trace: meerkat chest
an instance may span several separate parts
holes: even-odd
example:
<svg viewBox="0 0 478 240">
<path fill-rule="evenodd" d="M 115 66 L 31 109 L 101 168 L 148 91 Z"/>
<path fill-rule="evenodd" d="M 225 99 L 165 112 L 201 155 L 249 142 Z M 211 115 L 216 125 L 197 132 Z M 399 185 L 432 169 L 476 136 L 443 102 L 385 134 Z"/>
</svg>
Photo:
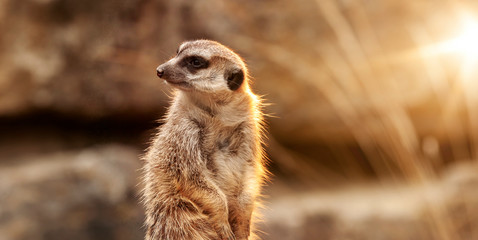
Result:
<svg viewBox="0 0 478 240">
<path fill-rule="evenodd" d="M 246 123 L 241 123 L 234 126 L 218 128 L 212 128 L 207 134 L 207 139 L 205 148 L 208 153 L 207 162 L 206 166 L 220 185 L 234 185 L 239 184 L 246 169 L 247 169 L 247 165 L 251 162 L 251 157 L 248 150 L 250 148 L 247 133 L 247 128 Z"/>
</svg>

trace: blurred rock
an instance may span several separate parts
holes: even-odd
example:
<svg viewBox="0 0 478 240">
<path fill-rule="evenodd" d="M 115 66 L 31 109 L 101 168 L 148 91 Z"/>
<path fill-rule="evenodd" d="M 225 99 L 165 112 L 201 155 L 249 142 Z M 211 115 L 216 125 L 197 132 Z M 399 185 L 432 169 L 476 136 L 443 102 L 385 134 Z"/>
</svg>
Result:
<svg viewBox="0 0 478 240">
<path fill-rule="evenodd" d="M 131 118 L 149 116 L 153 113 L 158 114 L 167 101 L 162 84 L 155 75 L 155 69 L 166 52 L 163 48 L 174 50 L 175 46 L 168 45 L 168 41 L 174 41 L 176 45 L 178 40 L 174 38 L 169 39 L 159 31 L 165 20 L 163 4 L 159 2 L 135 0 L 124 1 L 120 4 L 114 1 L 83 1 L 79 2 L 62 0 L 40 1 L 29 0 L 27 1 L 2 1 L 0 18 L 0 28 L 3 33 L 0 39 L 0 46 L 2 53 L 0 60 L 0 116 L 11 116 L 46 110 L 68 115 L 96 118 L 115 115 L 122 115 Z"/>
<path fill-rule="evenodd" d="M 420 183 L 402 184 L 364 185 L 333 190 L 309 191 L 302 192 L 293 187 L 287 191 L 281 190 L 277 191 L 277 186 L 272 186 L 271 195 L 267 200 L 263 212 L 263 222 L 259 227 L 263 232 L 262 236 L 264 240 L 272 239 L 291 240 L 308 240 L 313 239 L 336 240 L 346 239 L 355 240 L 423 240 L 446 239 L 476 239 L 478 232 L 476 227 L 478 223 L 478 194 L 475 190 L 478 179 L 478 164 L 474 162 L 457 164 L 439 179 Z"/>
<path fill-rule="evenodd" d="M 70 239 L 74 240 L 113 239 L 143 239 L 143 216 L 137 193 L 138 171 L 140 167 L 138 158 L 139 152 L 131 147 L 111 144 L 88 148 L 80 151 L 59 152 L 42 155 L 21 160 L 18 164 L 0 165 L 0 240 L 23 240 L 40 239 L 51 240 Z"/>
</svg>

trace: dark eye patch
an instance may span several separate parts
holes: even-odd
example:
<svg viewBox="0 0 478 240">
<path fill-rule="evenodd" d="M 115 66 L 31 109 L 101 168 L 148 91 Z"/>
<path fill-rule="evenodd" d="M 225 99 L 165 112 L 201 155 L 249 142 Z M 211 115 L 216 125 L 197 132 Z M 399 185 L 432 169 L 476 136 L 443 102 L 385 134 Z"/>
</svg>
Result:
<svg viewBox="0 0 478 240">
<path fill-rule="evenodd" d="M 186 67 L 190 72 L 194 73 L 198 70 L 207 68 L 209 66 L 209 62 L 205 59 L 203 57 L 197 56 L 187 56 L 189 57 L 185 57 L 181 62 L 181 66 Z"/>
</svg>

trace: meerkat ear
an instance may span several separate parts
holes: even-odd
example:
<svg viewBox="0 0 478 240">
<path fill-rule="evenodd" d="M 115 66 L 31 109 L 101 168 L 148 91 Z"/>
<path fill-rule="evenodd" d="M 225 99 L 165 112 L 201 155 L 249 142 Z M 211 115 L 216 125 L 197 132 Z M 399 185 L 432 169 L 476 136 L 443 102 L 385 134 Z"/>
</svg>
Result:
<svg viewBox="0 0 478 240">
<path fill-rule="evenodd" d="M 225 75 L 225 78 L 227 82 L 228 88 L 233 91 L 237 90 L 242 84 L 244 80 L 244 73 L 242 69 L 232 69 L 234 70 L 227 71 Z"/>
</svg>

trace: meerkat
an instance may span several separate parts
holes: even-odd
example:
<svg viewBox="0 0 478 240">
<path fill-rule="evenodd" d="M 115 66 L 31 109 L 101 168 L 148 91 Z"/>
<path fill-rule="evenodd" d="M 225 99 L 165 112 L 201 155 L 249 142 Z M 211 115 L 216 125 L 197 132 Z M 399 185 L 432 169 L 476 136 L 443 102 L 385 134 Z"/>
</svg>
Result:
<svg viewBox="0 0 478 240">
<path fill-rule="evenodd" d="M 172 103 L 156 135 L 144 157 L 144 190 L 143 195 L 146 213 L 146 240 L 234 240 L 253 239 L 252 221 L 260 193 L 260 189 L 266 174 L 263 157 L 262 143 L 263 131 L 261 107 L 261 101 L 250 89 L 247 69 L 243 60 L 233 51 L 217 42 L 209 40 L 196 40 L 182 43 L 174 57 L 157 68 L 157 76 L 176 89 Z"/>
</svg>

